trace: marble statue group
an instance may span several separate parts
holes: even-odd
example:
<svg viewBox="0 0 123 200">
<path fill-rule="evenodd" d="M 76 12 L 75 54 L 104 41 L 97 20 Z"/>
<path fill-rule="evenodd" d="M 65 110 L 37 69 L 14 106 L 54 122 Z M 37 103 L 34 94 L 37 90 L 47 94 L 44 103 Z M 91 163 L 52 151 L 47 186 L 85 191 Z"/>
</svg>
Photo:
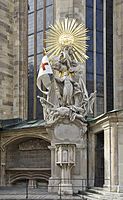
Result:
<svg viewBox="0 0 123 200">
<path fill-rule="evenodd" d="M 52 164 L 52 169 L 51 177 L 49 181 L 48 191 L 53 192 L 58 192 L 58 194 L 72 194 L 77 189 L 73 187 L 71 179 L 75 176 L 77 176 L 76 172 L 78 165 L 86 156 L 85 150 L 86 146 L 86 142 L 87 120 L 87 116 L 89 112 L 92 113 L 93 111 L 93 104 L 96 96 L 96 92 L 92 93 L 89 96 L 85 84 L 85 65 L 83 64 L 87 58 L 86 53 L 87 46 L 85 40 L 89 38 L 86 35 L 87 30 L 85 28 L 83 24 L 79 24 L 75 19 L 65 19 L 64 21 L 58 22 L 53 26 L 51 25 L 47 41 L 47 54 L 43 57 L 39 73 L 37 80 L 37 86 L 45 96 L 39 97 L 41 103 L 43 107 L 44 118 L 46 122 L 46 127 L 47 131 L 51 136 L 51 146 Z M 45 86 L 46 90 L 41 90 L 41 82 Z M 83 177 L 81 170 L 77 178 Z M 81 185 L 81 180 L 77 179 L 79 180 L 77 184 Z M 73 167 L 75 171 L 70 171 Z M 81 155 L 85 155 L 83 159 Z"/>
<path fill-rule="evenodd" d="M 86 121 L 87 114 L 93 112 L 92 109 L 95 97 L 95 93 L 93 93 L 89 96 L 82 76 L 83 74 L 82 68 L 82 64 L 76 61 L 73 56 L 73 50 L 72 46 L 65 46 L 61 51 L 59 56 L 57 57 L 53 57 L 51 61 L 51 66 L 53 71 L 53 75 L 50 78 L 51 82 L 50 83 L 49 90 L 47 96 L 47 98 L 41 97 L 40 96 L 40 101 L 43 107 L 44 115 L 45 120 L 49 123 L 53 123 L 59 119 L 67 117 L 71 120 L 69 121 L 74 121 L 76 118 L 82 121 Z"/>
</svg>

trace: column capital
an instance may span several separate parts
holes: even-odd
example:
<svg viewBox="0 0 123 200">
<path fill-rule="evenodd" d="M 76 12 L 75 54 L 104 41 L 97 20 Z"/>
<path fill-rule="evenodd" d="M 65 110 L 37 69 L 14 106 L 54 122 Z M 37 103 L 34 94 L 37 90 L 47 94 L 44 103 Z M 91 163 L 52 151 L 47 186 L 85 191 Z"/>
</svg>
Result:
<svg viewBox="0 0 123 200">
<path fill-rule="evenodd" d="M 55 150 L 56 147 L 54 146 L 49 146 L 47 147 L 51 150 Z"/>
</svg>

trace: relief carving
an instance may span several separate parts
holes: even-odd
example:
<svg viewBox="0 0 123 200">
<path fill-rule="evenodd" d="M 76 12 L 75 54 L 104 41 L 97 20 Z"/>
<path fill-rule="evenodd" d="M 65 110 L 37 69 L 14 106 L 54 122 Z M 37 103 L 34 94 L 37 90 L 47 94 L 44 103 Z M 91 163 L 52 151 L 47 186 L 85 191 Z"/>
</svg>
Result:
<svg viewBox="0 0 123 200">
<path fill-rule="evenodd" d="M 25 142 L 20 143 L 19 146 L 19 150 L 23 151 L 30 150 L 36 150 L 43 149 L 41 150 L 48 149 L 48 147 L 49 143 L 43 140 L 37 139 L 31 139 Z"/>
</svg>

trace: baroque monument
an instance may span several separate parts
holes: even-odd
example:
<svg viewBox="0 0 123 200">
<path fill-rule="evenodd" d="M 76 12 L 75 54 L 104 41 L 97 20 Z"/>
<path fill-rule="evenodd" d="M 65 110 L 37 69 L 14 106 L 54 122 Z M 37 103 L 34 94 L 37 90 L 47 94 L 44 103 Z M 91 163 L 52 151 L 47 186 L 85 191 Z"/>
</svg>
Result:
<svg viewBox="0 0 123 200">
<path fill-rule="evenodd" d="M 43 106 L 44 118 L 46 122 L 46 127 L 47 131 L 51 136 L 51 146 L 49 147 L 51 151 L 52 163 L 51 162 L 52 168 L 51 177 L 49 181 L 49 191 L 56 192 L 64 194 L 72 194 L 75 192 L 74 183 L 81 186 L 81 179 L 86 178 L 86 171 L 83 175 L 81 168 L 84 168 L 84 163 L 86 162 L 80 160 L 83 154 L 83 159 L 86 159 L 86 146 L 87 116 L 89 112 L 92 113 L 93 111 L 93 105 L 95 98 L 96 91 L 89 96 L 84 82 L 84 72 L 83 74 L 84 65 L 83 64 L 88 57 L 86 53 L 87 46 L 85 41 L 89 38 L 86 36 L 87 30 L 83 24 L 79 24 L 75 19 L 70 19 L 66 18 L 65 20 L 56 22 L 55 25 L 51 25 L 48 33 L 47 34 L 46 45 L 47 43 L 47 51 L 45 55 L 42 60 L 37 80 L 37 85 L 40 90 L 46 97 L 39 97 L 42 105 Z M 44 86 L 42 90 L 42 82 Z M 77 165 L 79 165 L 80 170 L 79 170 Z M 46 88 L 44 91 L 44 87 Z"/>
</svg>

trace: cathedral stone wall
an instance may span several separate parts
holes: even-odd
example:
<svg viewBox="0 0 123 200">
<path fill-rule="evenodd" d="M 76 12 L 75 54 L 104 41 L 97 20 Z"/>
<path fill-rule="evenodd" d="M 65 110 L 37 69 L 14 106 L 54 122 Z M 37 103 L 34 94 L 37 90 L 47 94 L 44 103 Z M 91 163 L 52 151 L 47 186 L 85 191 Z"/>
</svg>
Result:
<svg viewBox="0 0 123 200">
<path fill-rule="evenodd" d="M 51 164 L 50 154 L 50 150 L 48 148 L 49 143 L 45 142 L 44 140 L 36 139 L 29 139 L 26 141 L 24 141 L 18 144 L 12 145 L 10 145 L 7 149 L 6 162 L 6 167 L 7 169 L 12 168 L 50 168 Z"/>
<path fill-rule="evenodd" d="M 25 1 L 13 0 L 5 0 L 7 1 L 0 0 L 0 56 L 1 54 L 0 63 L 0 119 L 21 118 L 23 119 L 26 118 L 26 107 L 27 107 L 25 99 L 27 83 L 25 82 L 27 81 L 26 74 L 27 76 L 26 64 L 24 60 L 24 41 L 26 37 L 26 35 L 24 31 L 25 27 L 25 18 L 24 18 L 26 13 L 24 9 L 25 9 Z"/>
<path fill-rule="evenodd" d="M 121 0 L 116 0 L 118 1 L 113 1 L 113 10 L 114 8 L 113 17 L 113 28 L 114 26 L 113 34 L 114 32 L 113 38 L 114 42 L 113 45 L 114 49 L 113 55 L 114 75 L 114 105 L 115 109 L 119 109 L 123 108 L 123 27 L 122 29 L 123 25 L 123 1 Z"/>
<path fill-rule="evenodd" d="M 54 0 L 54 18 L 55 20 L 67 18 L 67 17 L 70 18 L 74 18 L 84 23 L 85 21 L 85 1 L 83 0 L 75 0 L 77 1 L 69 0 L 65 1 L 67 0 L 60 1 L 62 0 Z"/>
<path fill-rule="evenodd" d="M 42 179 L 42 177 L 47 180 L 49 179 L 51 171 L 51 152 L 49 148 L 51 139 L 47 133 L 45 128 L 41 126 L 41 128 L 38 127 L 34 128 L 10 130 L 6 130 L 2 132 L 1 131 L 0 140 L 1 145 L 0 154 L 0 185 L 3 186 L 12 184 L 18 180 L 23 179 L 33 179 L 35 183 L 36 178 L 37 179 Z"/>
</svg>

